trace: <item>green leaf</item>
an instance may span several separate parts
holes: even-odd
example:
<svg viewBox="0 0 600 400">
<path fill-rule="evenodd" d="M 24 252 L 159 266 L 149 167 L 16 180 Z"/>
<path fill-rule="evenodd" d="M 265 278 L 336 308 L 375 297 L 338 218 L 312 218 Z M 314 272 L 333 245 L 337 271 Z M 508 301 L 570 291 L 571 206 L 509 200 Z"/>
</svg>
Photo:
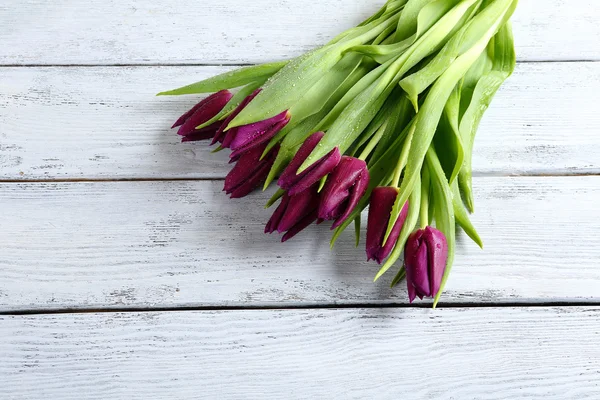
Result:
<svg viewBox="0 0 600 400">
<path fill-rule="evenodd" d="M 464 152 L 464 147 L 459 129 L 460 107 L 460 102 L 461 82 L 459 81 L 452 93 L 445 107 L 444 113 L 447 126 L 447 136 L 449 136 L 450 142 L 450 146 L 447 147 L 448 154 L 454 154 L 454 166 L 448 178 L 450 183 L 455 181 L 463 164 L 465 155 Z"/>
<path fill-rule="evenodd" d="M 486 68 L 472 73 L 471 82 L 476 82 L 472 91 L 472 95 L 460 123 L 459 129 L 465 148 L 465 158 L 458 178 L 460 187 L 465 195 L 465 202 L 470 211 L 474 212 L 474 204 L 472 190 L 472 152 L 477 129 L 484 114 L 502 83 L 513 73 L 516 63 L 512 30 L 510 23 L 506 23 L 490 43 L 487 54 L 491 57 L 492 63 L 491 70 L 485 74 Z M 479 71 L 479 79 L 476 78 Z"/>
<path fill-rule="evenodd" d="M 358 150 L 364 146 L 375 134 L 376 138 L 374 140 L 378 143 L 369 143 L 369 147 L 374 146 L 378 148 L 384 147 L 387 148 L 386 144 L 397 135 L 398 132 L 402 132 L 404 126 L 398 129 L 402 119 L 405 117 L 402 106 L 405 97 L 401 89 L 397 86 L 392 92 L 383 105 L 375 117 L 367 127 L 353 146 L 349 154 L 356 154 Z M 380 146 L 381 142 L 385 143 Z"/>
<path fill-rule="evenodd" d="M 394 69 L 391 67 L 377 80 L 371 84 L 368 88 L 353 99 L 334 122 L 323 138 L 301 166 L 297 172 L 300 173 L 327 154 L 337 146 L 342 154 L 343 154 L 362 133 L 375 117 L 385 102 L 394 87 L 390 83 L 394 76 Z"/>
<path fill-rule="evenodd" d="M 409 200 L 409 208 L 406 221 L 403 226 L 397 242 L 393 250 L 385 263 L 375 277 L 374 281 L 376 281 L 382 276 L 394 265 L 401 255 L 408 239 L 414 230 L 418 222 L 421 198 L 421 189 L 420 181 L 418 181 L 412 194 Z"/>
<path fill-rule="evenodd" d="M 267 119 L 293 107 L 325 74 L 339 62 L 346 49 L 358 44 L 364 43 L 374 39 L 389 26 L 397 23 L 397 16 L 390 16 L 383 22 L 375 21 L 358 29 L 355 35 L 349 40 L 319 48 L 293 60 L 268 80 L 263 89 L 244 110 L 243 110 L 232 120 L 227 129 L 248 124 Z"/>
<path fill-rule="evenodd" d="M 322 178 L 321 178 L 319 182 L 319 186 L 317 192 L 320 193 L 323 189 L 326 183 L 329 176 L 330 175 L 327 175 Z"/>
<path fill-rule="evenodd" d="M 416 131 L 407 164 L 404 177 L 400 189 L 399 201 L 403 202 L 407 200 L 420 173 L 425 156 L 430 146 L 446 104 L 456 85 L 485 49 L 491 38 L 497 31 L 505 16 L 514 10 L 512 0 L 497 0 L 487 7 L 470 22 L 474 22 L 479 18 L 486 19 L 489 23 L 485 32 L 479 32 L 479 39 L 475 45 L 455 60 L 433 85 L 427 95 L 424 103 L 416 117 Z M 494 8 L 494 5 L 502 6 Z"/>
<path fill-rule="evenodd" d="M 354 157 L 358 155 L 359 150 L 361 150 L 359 158 L 365 160 L 364 155 L 368 156 L 382 138 L 388 124 L 390 117 L 386 114 L 382 113 L 381 110 L 387 109 L 384 105 L 378 114 L 361 135 L 359 140 L 357 140 L 350 150 L 347 150 L 346 155 Z"/>
<path fill-rule="evenodd" d="M 361 216 L 360 214 L 354 219 L 355 227 L 355 246 L 358 247 L 360 243 L 361 229 Z"/>
<path fill-rule="evenodd" d="M 394 278 L 391 283 L 391 288 L 393 288 L 398 285 L 401 281 L 405 279 L 406 275 L 406 271 L 403 265 L 397 274 Z"/>
<path fill-rule="evenodd" d="M 494 39 L 492 39 L 489 44 L 485 52 L 483 52 L 479 58 L 467 72 L 463 78 L 461 84 L 460 101 L 461 99 L 459 121 L 462 119 L 466 110 L 469 106 L 472 99 L 473 93 L 477 84 L 482 77 L 491 71 L 493 64 L 490 46 L 493 46 Z"/>
<path fill-rule="evenodd" d="M 410 48 L 390 65 L 384 64 L 386 68 L 382 76 L 356 97 L 342 112 L 323 138 L 319 145 L 309 156 L 297 172 L 300 173 L 329 152 L 335 147 L 339 147 L 341 152 L 345 152 L 353 142 L 360 135 L 376 114 L 390 92 L 390 86 L 397 84 L 404 74 L 445 43 L 449 35 L 467 12 L 472 4 L 480 0 L 464 0 L 445 15 Z M 472 57 L 478 57 L 485 47 L 497 28 L 495 25 L 489 35 L 484 35 L 483 43 L 479 43 L 475 49 L 466 53 L 467 57 L 453 69 L 453 74 L 459 74 L 456 81 L 463 75 L 473 62 Z M 427 142 L 420 159 L 420 164 L 433 136 L 433 131 L 430 135 L 425 137 Z M 407 200 L 410 190 L 404 194 L 403 202 Z M 434 122 L 433 130 L 439 121 L 439 114 Z M 445 105 L 449 93 L 441 101 Z M 457 84 L 453 83 L 451 89 Z"/>
<path fill-rule="evenodd" d="M 322 77 L 320 81 L 301 97 L 289 111 L 292 117 L 286 127 L 279 132 L 270 142 L 264 153 L 265 155 L 278 143 L 298 124 L 306 118 L 318 112 L 329 104 L 337 102 L 341 96 L 349 89 L 347 82 L 356 83 L 358 77 L 364 76 L 368 71 L 366 67 L 361 65 L 362 57 L 355 55 L 350 55 L 345 57 Z M 342 88 L 342 94 L 337 90 Z M 354 75 L 355 70 L 358 76 Z"/>
<path fill-rule="evenodd" d="M 440 161 L 450 183 L 456 179 L 463 165 L 464 159 L 464 148 L 458 126 L 459 121 L 460 103 L 460 82 L 459 82 L 448 99 L 441 119 L 434 137 L 434 144 L 438 153 Z"/>
<path fill-rule="evenodd" d="M 346 93 L 327 115 L 323 119 L 316 129 L 324 131 L 329 129 L 348 105 L 361 93 L 366 90 L 382 76 L 387 69 L 392 63 L 391 61 L 383 66 L 380 66 L 372 70 L 365 75 L 354 85 Z"/>
<path fill-rule="evenodd" d="M 382 64 L 403 53 L 411 47 L 415 42 L 447 13 L 460 0 L 410 0 L 400 16 L 396 38 L 398 42 L 387 45 L 364 45 L 356 46 L 348 50 L 361 53 L 372 58 L 377 62 Z"/>
<path fill-rule="evenodd" d="M 419 27 L 421 26 L 421 31 L 426 31 L 431 26 L 423 27 L 421 23 L 425 16 L 431 13 L 426 11 L 430 3 L 439 3 L 439 1 L 433 0 L 409 0 L 406 5 L 399 19 L 396 31 L 396 41 L 400 42 L 416 35 L 419 31 Z"/>
<path fill-rule="evenodd" d="M 403 170 L 408 154 L 414 134 L 415 130 L 415 126 L 411 125 L 409 132 L 400 155 L 398 164 L 396 167 L 393 184 L 396 186 L 400 178 L 401 171 Z M 393 206 L 386 231 L 383 242 L 385 246 L 397 221 L 405 204 L 406 200 L 403 202 L 399 202 L 399 196 L 397 196 L 396 200 Z"/>
<path fill-rule="evenodd" d="M 410 99 L 415 103 L 418 96 L 421 93 L 446 71 L 451 64 L 461 55 L 473 47 L 489 24 L 489 20 L 480 18 L 473 20 L 472 18 L 481 4 L 481 0 L 471 0 L 462 4 L 464 12 L 462 14 L 462 21 L 454 26 L 461 27 L 457 31 L 434 58 L 425 66 L 409 76 L 403 79 L 400 83 L 401 87 L 406 91 Z"/>
<path fill-rule="evenodd" d="M 289 163 L 307 137 L 318 130 L 318 125 L 329 111 L 367 72 L 369 68 L 369 64 L 367 63 L 355 69 L 348 77 L 329 98 L 327 103 L 319 112 L 308 117 L 294 125 L 288 130 L 289 123 L 284 129 L 286 132 L 282 135 L 276 135 L 271 141 L 263 154 L 265 155 L 276 145 L 283 139 L 281 143 L 277 158 L 265 182 L 264 186 L 265 190 L 270 184 L 285 168 Z"/>
<path fill-rule="evenodd" d="M 284 196 L 285 192 L 283 189 L 279 188 L 274 194 L 268 201 L 265 206 L 265 210 L 269 208 L 277 202 L 280 198 Z"/>
<path fill-rule="evenodd" d="M 431 174 L 432 186 L 432 192 L 435 199 L 435 212 L 436 228 L 440 230 L 446 237 L 448 248 L 448 255 L 447 262 L 440 289 L 434 300 L 434 308 L 436 307 L 442 294 L 450 273 L 453 264 L 455 251 L 455 217 L 452 193 L 444 172 L 434 149 L 430 148 L 427 153 L 427 164 Z"/>
<path fill-rule="evenodd" d="M 337 36 L 327 44 L 334 44 L 353 39 L 360 34 L 360 28 L 367 26 L 372 26 L 385 21 L 389 17 L 401 11 L 407 0 L 397 0 L 393 1 L 388 1 L 379 11 L 357 26 L 342 33 Z"/>
<path fill-rule="evenodd" d="M 390 96 L 395 102 L 395 108 L 391 111 L 388 125 L 373 154 L 373 159 L 378 159 L 389 147 L 392 142 L 400 135 L 408 133 L 407 127 L 415 114 L 409 100 L 404 95 L 399 87 L 396 87 Z"/>
<path fill-rule="evenodd" d="M 265 79 L 273 75 L 283 68 L 289 61 L 278 62 L 254 66 L 246 67 L 218 75 L 199 82 L 176 89 L 159 93 L 158 96 L 167 95 L 180 95 L 219 92 L 220 90 L 236 88 L 258 80 Z"/>
<path fill-rule="evenodd" d="M 469 215 L 465 209 L 461 197 L 458 185 L 458 181 L 454 181 L 451 185 L 451 189 L 453 198 L 453 205 L 455 217 L 457 223 L 465 232 L 479 247 L 483 249 L 483 243 L 480 237 L 475 228 L 470 220 Z"/>
</svg>

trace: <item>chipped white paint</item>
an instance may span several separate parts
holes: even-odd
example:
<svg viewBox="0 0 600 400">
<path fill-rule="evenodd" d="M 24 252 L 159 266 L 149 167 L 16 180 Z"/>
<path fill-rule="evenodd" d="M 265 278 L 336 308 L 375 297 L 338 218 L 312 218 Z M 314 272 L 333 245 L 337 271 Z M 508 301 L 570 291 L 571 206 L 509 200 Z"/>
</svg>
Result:
<svg viewBox="0 0 600 400">
<path fill-rule="evenodd" d="M 220 67 L 202 67 L 60 68 L 3 68 L 0 78 L 0 179 L 9 180 L 37 179 L 142 178 L 222 178 L 231 167 L 227 162 L 226 152 L 211 155 L 206 143 L 180 144 L 178 135 L 168 129 L 173 121 L 197 100 L 197 96 L 173 97 L 154 97 L 158 91 L 199 80 L 223 71 Z M 591 102 L 600 91 L 600 63 L 528 63 L 518 65 L 516 72 L 497 95 L 480 128 L 474 155 L 475 173 L 511 174 L 600 173 L 600 119 L 595 102 Z"/>
<path fill-rule="evenodd" d="M 174 63 L 219 64 L 251 63 L 290 58 L 326 42 L 343 30 L 354 26 L 384 4 L 385 0 L 366 0 L 358 1 L 336 0 L 321 1 L 307 0 L 179 0 L 157 0 L 150 2 L 131 0 L 72 0 L 67 2 L 4 0 L 0 6 L 0 41 L 2 45 L 0 64 L 138 64 Z M 595 0 L 522 0 L 514 18 L 516 42 L 519 60 L 600 60 L 600 48 L 597 44 L 600 33 L 600 11 Z"/>
<path fill-rule="evenodd" d="M 391 275 L 374 285 L 372 281 L 378 265 L 365 262 L 364 243 L 355 249 L 351 232 L 346 233 L 333 253 L 328 248 L 330 233 L 325 224 L 310 229 L 288 243 L 280 244 L 276 235 L 266 236 L 261 233 L 271 211 L 261 209 L 268 196 L 256 195 L 237 201 L 228 200 L 221 191 L 222 181 L 166 182 L 26 183 L 0 184 L 0 240 L 3 250 L 0 259 L 0 310 L 71 308 L 206 306 L 262 306 L 407 302 L 405 288 L 389 289 Z M 521 302 L 585 300 L 600 301 L 598 261 L 600 249 L 599 177 L 575 177 L 547 178 L 517 177 L 513 178 L 479 178 L 475 180 L 477 212 L 473 219 L 485 242 L 485 251 L 480 250 L 461 234 L 455 264 L 443 302 Z"/>
<path fill-rule="evenodd" d="M 197 399 L 398 399 L 410 394 L 410 399 L 549 399 L 600 399 L 600 345 L 600 309 L 585 307 L 564 308 L 485 308 L 428 310 L 422 309 L 382 309 L 245 311 L 89 314 L 0 317 L 0 351 L 3 361 L 0 365 L 0 397 L 4 399 L 36 400 L 41 399 L 83 400 L 126 399 L 130 400 Z"/>
</svg>

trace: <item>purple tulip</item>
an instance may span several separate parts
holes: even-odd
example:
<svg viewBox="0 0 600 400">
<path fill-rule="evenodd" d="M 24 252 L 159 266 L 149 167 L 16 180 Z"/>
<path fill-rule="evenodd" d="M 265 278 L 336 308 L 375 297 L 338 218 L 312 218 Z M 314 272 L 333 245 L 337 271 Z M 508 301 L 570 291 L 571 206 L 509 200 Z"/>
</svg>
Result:
<svg viewBox="0 0 600 400">
<path fill-rule="evenodd" d="M 196 129 L 192 132 L 182 138 L 182 142 L 189 142 L 207 140 L 214 138 L 215 135 L 222 123 L 220 120 L 210 125 L 201 129 Z"/>
<path fill-rule="evenodd" d="M 286 242 L 311 224 L 317 219 L 317 210 L 319 202 L 318 187 L 316 185 L 294 196 L 290 196 L 286 193 L 283 197 L 280 204 L 275 211 L 265 227 L 265 233 L 272 233 L 276 231 L 280 233 L 286 232 L 281 241 Z"/>
<path fill-rule="evenodd" d="M 318 213 L 319 218 L 326 220 L 335 220 L 332 229 L 334 229 L 343 223 L 354 209 L 368 188 L 369 180 L 369 173 L 365 161 L 353 157 L 343 156 L 337 166 L 329 176 L 321 195 L 321 200 Z"/>
<path fill-rule="evenodd" d="M 260 159 L 266 147 L 266 143 L 264 146 L 257 147 L 246 153 L 241 156 L 232 170 L 230 171 L 225 180 L 224 191 L 233 198 L 240 198 L 244 197 L 259 187 L 266 179 L 278 153 L 278 147 L 272 149 L 261 161 Z"/>
<path fill-rule="evenodd" d="M 378 187 L 373 190 L 370 201 L 367 230 L 366 249 L 368 260 L 372 259 L 381 264 L 385 258 L 387 258 L 393 249 L 397 241 L 404 223 L 407 217 L 409 204 L 407 202 L 402 209 L 398 218 L 385 245 L 383 243 L 393 207 L 398 194 L 398 189 L 393 187 Z"/>
<path fill-rule="evenodd" d="M 302 145 L 290 163 L 281 175 L 278 181 L 278 185 L 287 191 L 292 196 L 308 189 L 325 176 L 334 170 L 340 161 L 341 157 L 340 151 L 337 147 L 329 153 L 300 174 L 296 175 L 297 171 L 312 152 L 324 136 L 324 132 L 316 132 L 309 137 Z"/>
<path fill-rule="evenodd" d="M 251 124 L 233 128 L 227 131 L 222 143 L 222 147 L 231 149 L 232 151 L 230 158 L 234 160 L 238 159 L 241 155 L 257 147 L 267 143 L 271 139 L 282 129 L 287 125 L 291 117 L 288 111 L 285 111 L 271 118 Z"/>
<path fill-rule="evenodd" d="M 227 90 L 223 90 L 204 99 L 183 115 L 173 124 L 172 128 L 179 127 L 177 134 L 184 136 L 183 141 L 191 141 L 209 139 L 214 136 L 218 129 L 221 123 L 216 123 L 197 131 L 196 127 L 208 121 L 217 115 L 227 104 L 234 95 Z"/>
<path fill-rule="evenodd" d="M 448 247 L 445 235 L 440 231 L 431 227 L 427 227 L 413 233 L 408 240 L 405 249 L 405 266 L 409 297 L 411 304 L 417 296 L 421 299 L 424 297 L 434 297 L 438 294 L 446 267 L 448 252 Z"/>
<path fill-rule="evenodd" d="M 260 92 L 261 90 L 260 88 L 255 90 L 252 94 L 246 97 L 227 118 L 223 122 L 220 127 L 217 131 L 211 144 L 212 146 L 218 142 L 223 142 L 225 135 L 224 131 L 229 124 Z"/>
</svg>

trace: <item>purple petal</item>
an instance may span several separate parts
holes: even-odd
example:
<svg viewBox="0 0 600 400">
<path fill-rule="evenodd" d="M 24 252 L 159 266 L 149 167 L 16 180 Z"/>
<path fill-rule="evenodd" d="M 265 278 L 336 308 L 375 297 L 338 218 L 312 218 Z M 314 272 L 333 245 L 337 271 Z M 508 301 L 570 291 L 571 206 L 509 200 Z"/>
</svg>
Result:
<svg viewBox="0 0 600 400">
<path fill-rule="evenodd" d="M 317 218 L 317 211 L 315 210 L 305 217 L 299 222 L 290 229 L 286 233 L 282 238 L 282 242 L 285 242 L 291 239 L 295 236 L 313 223 Z"/>
<path fill-rule="evenodd" d="M 287 125 L 290 120 L 290 116 L 287 111 L 264 122 L 266 126 L 267 121 L 275 122 L 264 130 L 251 130 L 246 126 L 232 129 L 231 131 L 235 131 L 233 138 L 227 146 L 233 150 L 230 156 L 233 159 L 239 158 L 244 153 L 258 146 L 265 145 L 280 131 Z M 225 141 L 222 145 L 225 146 Z"/>
<path fill-rule="evenodd" d="M 275 160 L 277 154 L 278 148 L 273 149 L 263 160 L 260 160 L 266 146 L 262 146 L 255 149 L 241 157 L 238 162 L 226 177 L 225 182 L 224 190 L 227 194 L 231 194 L 231 198 L 239 198 L 245 196 L 257 188 L 261 182 L 265 180 L 267 175 Z"/>
<path fill-rule="evenodd" d="M 231 199 L 241 198 L 246 196 L 255 190 L 264 182 L 268 175 L 274 161 L 274 159 L 269 163 L 261 163 L 259 167 L 251 177 L 231 192 Z"/>
<path fill-rule="evenodd" d="M 182 142 L 188 142 L 206 140 L 213 138 L 221 123 L 222 122 L 216 122 L 206 127 L 198 130 L 198 129 L 195 130 L 182 138 Z"/>
<path fill-rule="evenodd" d="M 389 220 L 392 208 L 398 194 L 398 189 L 390 187 L 376 187 L 371 194 L 368 218 L 366 245 L 368 260 L 375 259 L 379 264 L 382 260 L 378 256 Z"/>
<path fill-rule="evenodd" d="M 318 205 L 318 199 L 317 186 L 293 196 L 290 196 L 289 204 L 277 227 L 277 232 L 282 233 L 291 229 L 308 215 L 317 209 Z"/>
<path fill-rule="evenodd" d="M 389 256 L 395 246 L 405 221 L 408 215 L 409 206 L 407 201 L 402 209 L 398 218 L 394 225 L 387 241 L 381 249 L 378 254 L 379 259 L 383 260 Z M 382 243 L 385 236 L 385 230 L 382 239 Z"/>
<path fill-rule="evenodd" d="M 424 239 L 427 244 L 428 254 L 428 271 L 430 283 L 430 296 L 436 296 L 440 289 L 443 276 L 446 268 L 448 253 L 448 247 L 445 235 L 440 231 L 431 227 L 426 227 L 424 234 Z"/>
<path fill-rule="evenodd" d="M 418 256 L 421 245 L 422 230 L 417 230 L 410 235 L 405 246 L 404 253 L 404 264 L 406 272 L 406 279 L 410 304 L 414 301 L 417 295 L 417 293 L 414 284 L 414 271 L 417 269 L 416 264 L 420 258 Z"/>
<path fill-rule="evenodd" d="M 213 145 L 219 141 L 223 141 L 224 137 L 224 131 L 229 124 L 248 104 L 259 94 L 262 89 L 258 88 L 260 89 L 255 90 L 252 94 L 246 97 L 236 108 L 225 120 L 215 135 L 211 145 Z"/>
<path fill-rule="evenodd" d="M 290 201 L 290 198 L 286 193 L 282 198 L 282 199 L 279 205 L 271 217 L 267 224 L 265 228 L 265 233 L 272 233 L 276 231 L 280 221 L 287 209 Z"/>
<path fill-rule="evenodd" d="M 421 241 L 416 253 L 413 255 L 412 266 L 412 283 L 417 293 L 422 296 L 427 297 L 431 296 L 430 283 L 428 269 L 428 247 L 425 241 Z"/>
<path fill-rule="evenodd" d="M 365 194 L 368 188 L 370 179 L 368 170 L 366 168 L 361 174 L 359 180 L 351 190 L 351 194 L 346 207 L 346 211 L 341 215 L 337 219 L 331 228 L 334 229 L 344 223 L 349 216 L 354 210 L 362 198 Z"/>
<path fill-rule="evenodd" d="M 352 187 L 356 184 L 360 177 L 362 170 L 366 168 L 366 162 L 347 156 L 343 156 L 337 167 L 329 176 L 322 192 L 322 199 L 319 209 L 319 217 L 330 220 L 338 218 L 345 210 L 345 204 L 349 198 Z"/>
<path fill-rule="evenodd" d="M 376 187 L 371 196 L 367 230 L 366 251 L 369 260 L 373 259 L 380 264 L 389 256 L 395 245 L 408 213 L 408 201 L 404 206 L 393 228 L 386 244 L 382 246 L 394 203 L 398 194 L 398 189 L 391 187 Z"/>
<path fill-rule="evenodd" d="M 289 190 L 290 196 L 306 190 L 318 182 L 324 177 L 333 171 L 340 161 L 341 159 L 339 148 L 335 147 L 330 153 L 310 167 L 299 176 L 300 178 Z"/>
<path fill-rule="evenodd" d="M 281 175 L 278 181 L 278 185 L 282 188 L 287 190 L 293 186 L 299 179 L 296 174 L 297 171 L 306 159 L 312 152 L 323 137 L 325 133 L 321 132 L 316 132 L 307 138 L 301 146 L 290 163 Z"/>
<path fill-rule="evenodd" d="M 332 227 L 334 229 L 345 221 L 356 206 L 368 188 L 369 176 L 366 163 L 364 161 L 351 157 L 344 156 L 336 168 L 330 175 L 322 192 L 321 197 L 322 198 L 319 209 L 319 217 L 328 220 L 336 220 Z"/>
<path fill-rule="evenodd" d="M 226 91 L 219 92 L 207 97 L 198 103 L 191 109 L 185 113 L 173 124 L 171 128 L 173 128 L 177 127 L 181 125 L 193 114 L 201 107 L 203 107 L 207 102 L 211 101 L 214 96 L 221 95 L 222 92 L 226 92 L 229 93 L 229 92 L 225 90 Z"/>
<path fill-rule="evenodd" d="M 233 96 L 231 92 L 224 90 L 209 96 L 205 101 L 201 102 L 185 120 L 178 130 L 178 134 L 182 136 L 186 136 L 193 132 L 196 128 L 198 126 L 208 121 L 218 114 L 227 104 Z"/>
</svg>

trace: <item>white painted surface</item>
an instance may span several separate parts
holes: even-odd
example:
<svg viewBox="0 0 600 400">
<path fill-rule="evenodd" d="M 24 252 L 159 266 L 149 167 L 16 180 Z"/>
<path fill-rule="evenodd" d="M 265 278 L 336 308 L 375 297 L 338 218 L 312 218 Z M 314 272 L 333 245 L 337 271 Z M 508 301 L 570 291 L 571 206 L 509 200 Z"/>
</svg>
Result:
<svg viewBox="0 0 600 400">
<path fill-rule="evenodd" d="M 600 308 L 571 307 L 566 308 L 492 308 L 424 310 L 414 309 L 384 309 L 244 311 L 92 314 L 0 317 L 0 354 L 4 355 L 0 368 L 0 397 L 11 399 L 145 399 L 399 399 L 553 399 L 600 399 L 600 345 Z"/>
<path fill-rule="evenodd" d="M 39 179 L 183 178 L 223 178 L 230 168 L 226 152 L 212 155 L 206 143 L 181 144 L 177 135 L 169 129 L 173 121 L 197 101 L 197 96 L 171 97 L 154 97 L 158 91 L 199 80 L 223 71 L 220 67 L 144 67 L 52 68 L 3 68 L 0 80 L 0 179 L 8 180 Z M 509 174 L 600 173 L 600 118 L 594 100 L 600 92 L 600 63 L 528 63 L 518 65 L 516 72 L 501 90 L 484 119 L 479 131 L 474 154 L 475 173 Z"/>
<path fill-rule="evenodd" d="M 462 235 L 444 304 L 458 308 L 432 310 L 409 308 L 322 310 L 257 310 L 0 316 L 0 399 L 360 398 L 463 399 L 600 399 L 599 310 L 595 307 L 524 307 L 533 303 L 598 303 L 600 298 L 600 176 L 509 177 L 505 175 L 599 175 L 600 122 L 596 100 L 600 91 L 600 64 L 593 62 L 545 62 L 600 60 L 600 10 L 595 0 L 521 0 L 514 22 L 519 61 L 523 61 L 497 97 L 482 124 L 473 161 L 478 175 L 504 175 L 475 179 L 477 213 L 474 218 L 487 247 L 481 252 Z M 222 179 L 228 169 L 225 154 L 209 155 L 203 144 L 180 144 L 168 127 L 196 98 L 153 98 L 154 93 L 224 71 L 215 64 L 245 64 L 292 57 L 318 45 L 370 14 L 382 1 L 235 0 L 81 1 L 4 0 L 0 5 L 0 163 L 0 267 L 0 312 L 174 307 L 267 307 L 405 304 L 405 289 L 389 290 L 387 278 L 377 284 L 370 282 L 377 267 L 364 262 L 363 248 L 354 249 L 348 234 L 331 254 L 326 227 L 313 228 L 286 246 L 260 232 L 270 212 L 260 209 L 264 195 L 231 203 L 220 191 L 222 181 L 172 181 L 168 179 Z M 55 182 L 51 180 L 102 180 L 107 182 Z M 493 302 L 505 308 L 480 307 Z M 146 65 L 120 68 L 114 64 Z"/>
<path fill-rule="evenodd" d="M 2 48 L 0 63 L 5 65 L 24 64 L 133 64 L 180 63 L 221 64 L 252 63 L 291 58 L 324 43 L 342 31 L 355 25 L 378 9 L 386 1 L 382 0 L 351 1 L 339 0 L 316 1 L 312 0 L 183 0 L 179 1 L 163 0 L 148 2 L 132 0 L 75 0 L 56 2 L 41 0 L 4 0 L 0 6 L 0 41 Z M 514 18 L 519 60 L 599 60 L 600 12 L 596 0 L 522 0 Z"/>
<path fill-rule="evenodd" d="M 351 229 L 332 253 L 328 248 L 330 233 L 326 226 L 313 227 L 288 243 L 280 245 L 278 235 L 267 236 L 262 233 L 271 211 L 261 209 L 268 196 L 259 194 L 240 201 L 231 201 L 221 192 L 222 182 L 195 182 L 17 183 L 0 185 L 0 241 L 4 249 L 0 261 L 0 310 L 71 308 L 210 306 L 346 304 L 406 303 L 405 287 L 389 290 L 390 275 L 377 284 L 372 282 L 378 266 L 365 261 L 364 242 L 355 249 Z M 480 302 L 600 301 L 600 276 L 599 272 L 600 238 L 600 178 L 596 177 L 520 178 L 479 178 L 475 180 L 477 212 L 473 219 L 485 242 L 485 251 L 480 250 L 461 234 L 455 264 L 443 302 Z"/>
</svg>

